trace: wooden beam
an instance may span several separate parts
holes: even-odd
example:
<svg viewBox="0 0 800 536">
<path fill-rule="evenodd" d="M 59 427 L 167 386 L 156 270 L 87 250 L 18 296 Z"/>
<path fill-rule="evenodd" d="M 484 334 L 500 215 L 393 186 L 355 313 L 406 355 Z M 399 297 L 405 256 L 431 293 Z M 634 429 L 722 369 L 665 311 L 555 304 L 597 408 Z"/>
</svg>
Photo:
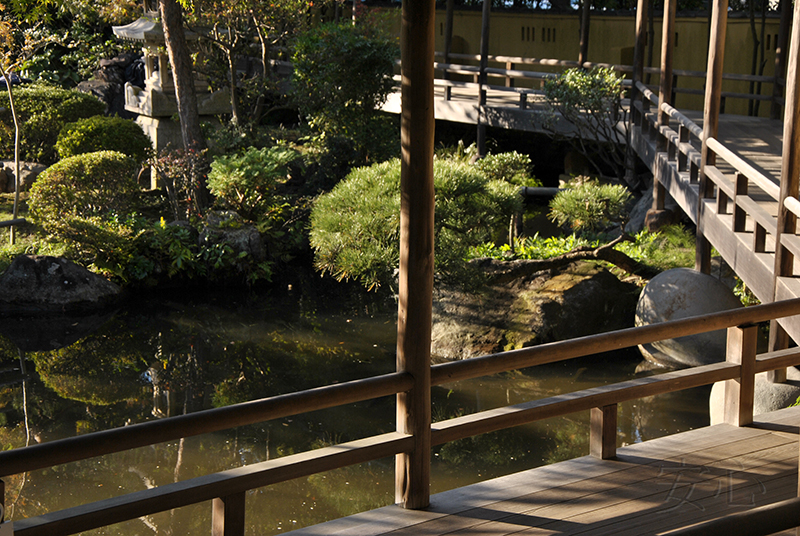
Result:
<svg viewBox="0 0 800 536">
<path fill-rule="evenodd" d="M 710 28 L 709 48 L 707 68 L 707 78 L 704 102 L 704 111 L 700 177 L 700 199 L 711 197 L 713 188 L 704 175 L 704 166 L 716 164 L 716 155 L 708 149 L 707 141 L 709 137 L 717 138 L 721 103 L 721 96 L 728 4 L 728 0 L 714 0 Z M 710 244 L 703 234 L 703 222 L 698 213 L 697 222 L 696 262 L 695 268 L 704 273 L 710 273 L 710 258 L 711 248 Z M 699 210 L 702 203 L 698 203 Z"/>
<path fill-rule="evenodd" d="M 486 147 L 486 123 L 482 121 L 483 109 L 486 103 L 486 91 L 487 77 L 486 70 L 488 66 L 489 37 L 490 27 L 491 0 L 483 0 L 480 51 L 479 96 L 478 118 L 477 131 L 477 141 L 478 156 L 482 158 L 487 154 Z"/>
<path fill-rule="evenodd" d="M 410 373 L 414 379 L 412 390 L 397 395 L 397 431 L 414 436 L 414 450 L 396 455 L 395 491 L 396 501 L 405 508 L 423 508 L 429 504 L 430 488 L 430 357 L 434 255 L 434 193 L 433 182 L 434 112 L 433 102 L 435 15 L 435 2 L 431 0 L 405 0 L 402 5 L 401 54 L 402 63 L 401 160 L 400 261 L 398 307 L 397 371 Z"/>
<path fill-rule="evenodd" d="M 454 11 L 454 0 L 446 0 L 446 17 L 444 43 L 444 63 L 446 64 L 450 63 L 450 57 L 452 46 L 453 25 Z M 445 100 L 451 100 L 451 86 L 445 86 Z M 450 80 L 450 74 L 446 69 L 443 74 L 443 80 Z"/>
<path fill-rule="evenodd" d="M 663 103 L 672 104 L 673 70 L 673 62 L 675 34 L 675 24 L 677 0 L 665 0 L 665 5 L 662 26 L 661 74 L 659 92 L 659 105 L 658 122 L 660 126 L 668 126 L 670 118 L 667 112 L 662 109 Z M 666 147 L 660 148 L 657 150 L 666 150 Z"/>
<path fill-rule="evenodd" d="M 789 35 L 793 9 L 791 0 L 780 0 L 779 4 L 780 16 L 780 21 L 778 39 L 775 49 L 774 78 L 773 85 L 773 90 L 770 113 L 770 118 L 775 120 L 782 118 L 780 100 L 783 96 L 784 92 L 777 80 L 782 77 L 786 70 Z"/>
</svg>

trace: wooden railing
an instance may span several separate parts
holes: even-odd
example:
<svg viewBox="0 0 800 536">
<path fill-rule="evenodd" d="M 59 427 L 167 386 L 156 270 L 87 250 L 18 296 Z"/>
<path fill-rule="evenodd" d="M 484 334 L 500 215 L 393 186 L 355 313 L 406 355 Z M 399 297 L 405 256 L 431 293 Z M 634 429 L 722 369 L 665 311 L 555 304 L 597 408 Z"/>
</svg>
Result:
<svg viewBox="0 0 800 536">
<path fill-rule="evenodd" d="M 731 232 L 749 241 L 751 253 L 759 254 L 775 250 L 778 220 L 765 206 L 773 202 L 776 206 L 780 201 L 780 186 L 713 137 L 709 137 L 706 142 L 709 151 L 715 155 L 715 164 L 707 163 L 703 168 L 706 183 L 702 184 L 700 174 L 701 163 L 702 129 L 672 106 L 665 103 L 659 104 L 658 96 L 643 84 L 637 83 L 637 88 L 642 99 L 632 104 L 632 117 L 634 126 L 641 128 L 641 135 L 656 145 L 657 151 L 666 153 L 667 164 L 673 166 L 677 173 L 677 180 L 684 184 L 683 190 L 692 189 L 696 194 L 698 204 L 706 206 L 709 199 L 714 199 L 712 211 L 720 219 L 730 218 L 728 226 Z M 772 278 L 749 277 L 747 265 L 742 264 L 737 270 L 739 276 L 750 282 L 753 289 L 762 300 L 769 301 L 772 296 Z M 784 233 L 779 237 L 780 245 L 796 256 L 800 255 L 800 237 L 791 233 Z M 800 215 L 800 201 L 790 197 L 783 202 L 786 208 L 796 215 Z M 666 124 L 659 124 L 657 110 L 664 112 L 671 120 Z M 689 212 L 690 217 L 696 219 L 698 214 Z M 733 171 L 722 171 L 727 168 Z"/>
<path fill-rule="evenodd" d="M 624 401 L 726 381 L 725 421 L 741 426 L 752 422 L 754 374 L 800 364 L 800 348 L 756 355 L 757 323 L 800 313 L 800 298 L 765 305 L 627 329 L 476 358 L 431 366 L 431 385 L 436 385 L 580 357 L 662 340 L 728 328 L 728 341 L 726 361 L 546 398 L 463 416 L 430 425 L 433 445 L 582 410 L 591 410 L 590 451 L 595 457 L 608 458 L 615 456 L 617 404 Z M 245 497 L 248 490 L 341 467 L 411 451 L 415 437 L 399 433 L 389 433 L 212 474 L 14 522 L 15 534 L 56 536 L 72 534 L 199 502 L 212 501 L 212 535 L 244 535 Z M 411 374 L 395 373 L 210 410 L 86 435 L 0 453 L 0 472 L 3 476 L 217 430 L 403 392 L 413 396 Z"/>
<path fill-rule="evenodd" d="M 541 88 L 544 81 L 555 78 L 565 69 L 581 67 L 578 61 L 538 58 L 532 58 L 497 55 L 489 55 L 488 62 L 498 66 L 488 67 L 486 71 L 487 79 L 502 80 L 502 83 L 488 83 L 483 89 L 501 92 L 516 93 L 520 95 L 520 109 L 526 109 L 528 95 L 543 95 Z M 445 99 L 451 98 L 448 88 L 454 87 L 474 89 L 477 93 L 480 89 L 479 79 L 480 73 L 480 55 L 450 53 L 447 63 L 437 61 L 434 65 L 437 74 L 436 85 L 445 88 Z M 698 71 L 675 69 L 672 73 L 672 94 L 670 102 L 676 103 L 676 96 L 680 94 L 702 96 L 704 92 L 703 88 L 677 86 L 680 79 L 693 79 L 705 81 L 707 74 L 703 71 Z M 722 78 L 729 81 L 784 85 L 786 81 L 770 76 L 766 76 L 726 73 Z M 733 92 L 722 92 L 723 106 L 726 99 L 741 99 L 751 101 L 775 101 L 772 90 L 768 94 Z M 587 69 L 598 67 L 610 68 L 625 75 L 630 75 L 633 71 L 633 66 L 607 63 L 586 62 L 581 66 Z M 645 67 L 644 72 L 658 80 L 660 69 L 652 67 Z M 450 80 L 451 75 L 459 75 L 473 77 L 471 82 Z M 548 70 L 522 70 L 519 66 L 534 66 Z M 630 79 L 625 79 L 625 87 L 631 87 Z M 444 58 L 444 53 L 437 53 L 437 58 Z M 783 99 L 777 99 L 778 103 L 783 107 Z"/>
</svg>

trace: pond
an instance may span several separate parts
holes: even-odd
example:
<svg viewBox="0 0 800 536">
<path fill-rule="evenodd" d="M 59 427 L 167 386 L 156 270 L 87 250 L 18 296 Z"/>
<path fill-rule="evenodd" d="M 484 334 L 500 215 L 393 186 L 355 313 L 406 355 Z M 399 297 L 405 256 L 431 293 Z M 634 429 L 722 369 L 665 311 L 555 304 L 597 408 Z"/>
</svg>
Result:
<svg viewBox="0 0 800 536">
<path fill-rule="evenodd" d="M 345 291 L 333 295 L 289 289 L 279 292 L 246 293 L 227 291 L 160 294 L 135 301 L 114 314 L 96 318 L 63 319 L 62 339 L 77 341 L 56 350 L 42 350 L 25 334 L 36 329 L 32 319 L 5 320 L 0 345 L 0 441 L 4 449 L 160 418 L 393 371 L 395 366 L 396 306 L 392 301 Z M 10 516 L 19 519 L 331 444 L 395 430 L 394 396 L 153 446 L 6 478 L 6 502 Z M 394 460 L 385 459 L 251 491 L 247 498 L 247 534 L 271 535 L 393 503 Z M 433 449 L 432 493 L 588 453 L 588 414 L 581 413 L 463 440 Z M 434 420 L 633 378 L 641 357 L 634 349 L 436 387 L 432 393 Z M 620 404 L 619 441 L 625 445 L 708 424 L 708 388 Z M 135 535 L 208 533 L 210 525 L 211 504 L 205 503 L 85 533 Z M 82 322 L 95 331 L 80 333 Z"/>
</svg>

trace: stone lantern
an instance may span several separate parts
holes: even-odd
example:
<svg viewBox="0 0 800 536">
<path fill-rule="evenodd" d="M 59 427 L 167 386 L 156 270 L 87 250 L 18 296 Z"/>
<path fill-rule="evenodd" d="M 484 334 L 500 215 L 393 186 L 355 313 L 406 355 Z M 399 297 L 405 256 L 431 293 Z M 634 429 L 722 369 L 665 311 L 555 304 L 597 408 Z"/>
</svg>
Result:
<svg viewBox="0 0 800 536">
<path fill-rule="evenodd" d="M 142 43 L 145 66 L 145 88 L 133 86 L 130 82 L 125 84 L 125 109 L 138 115 L 137 122 L 150 137 L 157 151 L 169 146 L 177 149 L 183 146 L 179 122 L 170 119 L 178 113 L 174 82 L 165 46 L 165 40 L 162 27 L 157 12 L 151 10 L 152 6 L 145 2 L 145 12 L 143 17 L 125 26 L 116 26 L 111 29 L 118 38 Z M 202 119 L 221 114 L 230 113 L 230 99 L 227 87 L 211 94 L 206 78 L 198 74 L 195 79 L 198 109 Z M 186 31 L 186 40 L 197 40 L 197 34 Z"/>
</svg>

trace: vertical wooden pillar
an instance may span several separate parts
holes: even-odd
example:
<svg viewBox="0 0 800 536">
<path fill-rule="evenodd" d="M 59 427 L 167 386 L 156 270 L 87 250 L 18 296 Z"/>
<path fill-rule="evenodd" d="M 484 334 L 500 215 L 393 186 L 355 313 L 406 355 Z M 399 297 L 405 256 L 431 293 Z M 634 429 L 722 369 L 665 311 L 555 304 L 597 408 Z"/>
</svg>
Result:
<svg viewBox="0 0 800 536">
<path fill-rule="evenodd" d="M 400 262 L 398 308 L 397 370 L 410 373 L 415 379 L 411 391 L 397 395 L 397 431 L 415 436 L 414 447 L 411 452 L 398 454 L 396 458 L 395 489 L 396 501 L 405 508 L 424 508 L 429 504 L 430 460 L 431 439 L 430 432 L 431 415 L 430 398 L 430 354 L 434 252 L 433 227 L 434 213 L 433 164 L 434 133 L 433 92 L 433 61 L 434 57 L 435 5 L 434 0 L 404 0 L 402 7 L 401 49 L 402 69 Z"/>
<path fill-rule="evenodd" d="M 481 42 L 480 56 L 479 93 L 477 136 L 477 140 L 478 156 L 482 158 L 486 155 L 486 127 L 482 119 L 483 110 L 486 103 L 486 90 L 487 78 L 486 69 L 488 65 L 489 36 L 490 26 L 491 0 L 483 0 L 482 11 Z"/>
<path fill-rule="evenodd" d="M 781 15 L 779 28 L 778 39 L 775 48 L 776 53 L 774 67 L 774 72 L 773 93 L 771 104 L 770 115 L 770 119 L 779 119 L 782 117 L 781 112 L 782 108 L 777 101 L 783 96 L 784 92 L 777 82 L 778 78 L 782 77 L 786 70 L 790 26 L 792 18 L 792 2 L 789 0 L 780 0 L 780 13 Z"/>
<path fill-rule="evenodd" d="M 661 104 L 672 104 L 673 74 L 673 60 L 676 10 L 677 0 L 665 0 L 665 5 L 662 26 L 661 74 L 660 78 L 659 95 L 659 103 L 658 122 L 660 126 L 669 124 L 669 115 L 662 109 Z M 666 145 L 660 150 L 666 150 Z"/>
<path fill-rule="evenodd" d="M 449 65 L 452 46 L 453 25 L 454 9 L 454 0 L 447 0 L 446 5 L 445 42 L 444 40 L 444 63 Z M 445 86 L 445 100 L 451 100 L 451 86 Z M 450 74 L 446 69 L 443 74 L 444 80 L 450 80 Z"/>
<path fill-rule="evenodd" d="M 795 234 L 797 229 L 797 217 L 784 206 L 784 201 L 789 197 L 797 197 L 800 190 L 800 129 L 800 95 L 798 95 L 798 84 L 800 84 L 800 69 L 798 65 L 800 61 L 800 1 L 794 5 L 793 18 L 793 27 L 790 40 L 786 78 L 786 83 L 782 157 L 776 234 L 775 238 L 776 246 L 773 280 L 773 299 L 777 299 L 778 277 L 793 276 L 794 255 L 782 245 L 782 234 Z M 779 326 L 777 321 L 771 321 L 769 350 L 773 351 L 788 348 L 789 338 L 785 331 Z M 774 382 L 786 381 L 786 369 L 780 369 L 769 374 L 769 379 Z"/>
<path fill-rule="evenodd" d="M 710 261 L 711 245 L 703 234 L 703 199 L 713 196 L 713 186 L 707 179 L 704 171 L 705 165 L 716 165 L 716 155 L 707 147 L 707 138 L 712 137 L 717 137 L 721 102 L 722 79 L 727 21 L 728 0 L 713 0 L 713 5 L 710 29 L 709 48 L 707 68 L 707 77 L 704 102 L 704 111 L 700 177 L 698 204 L 696 254 L 696 270 L 706 273 L 710 273 Z"/>
<path fill-rule="evenodd" d="M 644 107 L 640 113 L 635 105 L 641 102 L 641 95 L 636 85 L 637 81 L 643 81 L 644 58 L 646 43 L 647 0 L 637 0 L 636 29 L 633 70 L 632 78 L 633 83 L 630 95 L 631 107 L 627 132 L 626 157 L 626 175 L 625 180 L 627 184 L 633 186 L 639 182 L 635 172 L 637 157 L 632 142 L 632 134 L 634 126 L 641 126 L 644 133 L 644 125 L 643 121 Z"/>
<path fill-rule="evenodd" d="M 221 498 L 215 498 L 212 502 L 212 536 L 244 536 L 245 532 L 245 492 Z"/>
<path fill-rule="evenodd" d="M 594 457 L 601 459 L 612 459 L 616 457 L 617 423 L 617 404 L 612 404 L 607 406 L 592 408 L 590 418 L 590 454 Z"/>
<path fill-rule="evenodd" d="M 589 34 L 590 26 L 590 20 L 591 0 L 583 0 L 581 16 L 579 55 L 578 62 L 580 67 L 583 68 L 584 63 L 588 61 Z"/>
<path fill-rule="evenodd" d="M 726 380 L 724 387 L 724 422 L 737 426 L 745 426 L 753 423 L 753 414 L 756 350 L 758 325 L 748 325 L 728 328 L 727 335 L 727 341 L 726 362 L 742 365 L 739 379 Z"/>
</svg>

